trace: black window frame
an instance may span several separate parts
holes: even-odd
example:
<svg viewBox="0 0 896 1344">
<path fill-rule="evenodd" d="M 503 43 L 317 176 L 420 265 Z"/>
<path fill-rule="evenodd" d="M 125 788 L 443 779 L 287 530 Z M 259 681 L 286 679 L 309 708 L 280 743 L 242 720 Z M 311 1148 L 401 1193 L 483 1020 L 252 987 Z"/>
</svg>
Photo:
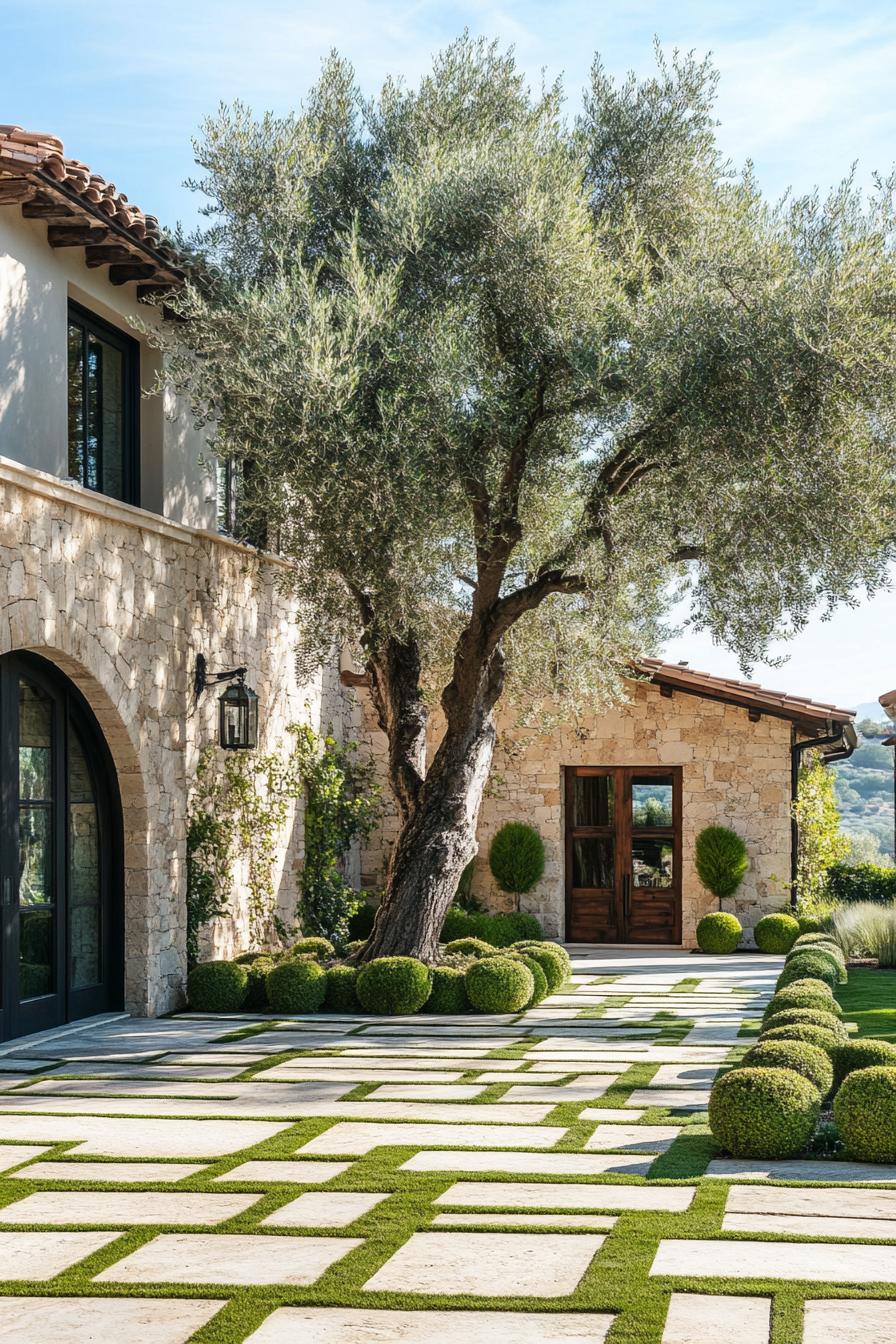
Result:
<svg viewBox="0 0 896 1344">
<path fill-rule="evenodd" d="M 68 305 L 66 333 L 73 325 L 81 330 L 84 345 L 89 334 L 119 351 L 122 357 L 122 493 L 119 498 L 91 485 L 84 479 L 79 482 L 86 490 L 136 506 L 140 505 L 140 347 L 138 341 L 107 322 L 75 301 L 70 299 Z M 86 429 L 88 421 L 86 404 L 88 380 L 84 377 L 82 389 L 82 422 Z"/>
</svg>

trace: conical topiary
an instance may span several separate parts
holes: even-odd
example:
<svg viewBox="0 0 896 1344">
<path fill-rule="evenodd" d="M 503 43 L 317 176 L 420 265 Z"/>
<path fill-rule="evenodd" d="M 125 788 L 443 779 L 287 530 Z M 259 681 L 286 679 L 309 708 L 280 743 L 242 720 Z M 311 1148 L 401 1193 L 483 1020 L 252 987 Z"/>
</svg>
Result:
<svg viewBox="0 0 896 1344">
<path fill-rule="evenodd" d="M 739 887 L 748 868 L 749 860 L 745 843 L 737 833 L 726 827 L 713 825 L 705 828 L 698 835 L 695 847 L 695 866 L 701 882 L 717 898 L 722 899 L 732 896 Z"/>
</svg>

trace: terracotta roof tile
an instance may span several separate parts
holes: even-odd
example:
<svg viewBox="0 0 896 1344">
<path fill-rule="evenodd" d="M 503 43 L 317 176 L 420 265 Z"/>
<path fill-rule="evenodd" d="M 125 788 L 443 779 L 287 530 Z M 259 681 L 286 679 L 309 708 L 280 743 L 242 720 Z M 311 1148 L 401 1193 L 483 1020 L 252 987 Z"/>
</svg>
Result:
<svg viewBox="0 0 896 1344">
<path fill-rule="evenodd" d="M 18 125 L 0 124 L 0 204 L 23 204 L 27 202 L 64 201 L 75 215 L 81 210 L 94 223 L 109 220 L 118 233 L 117 244 L 133 243 L 134 262 L 154 263 L 157 273 L 153 278 L 171 282 L 180 278 L 182 260 L 164 240 L 158 219 L 131 203 L 126 194 L 78 160 L 65 156 L 63 142 L 55 136 L 25 130 Z"/>
<path fill-rule="evenodd" d="M 665 662 L 657 659 L 645 658 L 638 661 L 635 668 L 655 682 L 673 689 L 714 698 L 760 712 L 788 719 L 799 725 L 805 725 L 814 731 L 828 725 L 852 723 L 855 717 L 855 711 L 784 692 L 772 690 L 754 682 L 717 676 L 690 668 L 687 664 Z"/>
</svg>

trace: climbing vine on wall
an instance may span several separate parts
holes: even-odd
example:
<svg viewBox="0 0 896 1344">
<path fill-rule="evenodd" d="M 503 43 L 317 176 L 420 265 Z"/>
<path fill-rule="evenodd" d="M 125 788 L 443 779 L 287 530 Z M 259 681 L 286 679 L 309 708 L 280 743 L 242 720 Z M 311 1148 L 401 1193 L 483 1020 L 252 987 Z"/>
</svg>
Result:
<svg viewBox="0 0 896 1344">
<path fill-rule="evenodd" d="M 236 862 L 242 860 L 245 865 L 251 945 L 262 946 L 289 933 L 277 916 L 276 863 L 284 841 L 283 834 L 297 799 L 305 799 L 305 858 L 296 913 L 306 933 L 321 933 L 342 942 L 347 934 L 347 920 L 364 894 L 353 891 L 342 875 L 342 862 L 355 838 L 368 835 L 379 812 L 378 794 L 372 783 L 372 768 L 355 760 L 355 744 L 341 745 L 331 736 L 321 738 L 306 726 L 292 725 L 290 747 L 265 754 L 254 752 L 221 752 L 211 745 L 201 756 L 191 795 L 187 835 L 187 952 L 191 966 L 198 958 L 201 925 L 230 912 Z"/>
</svg>

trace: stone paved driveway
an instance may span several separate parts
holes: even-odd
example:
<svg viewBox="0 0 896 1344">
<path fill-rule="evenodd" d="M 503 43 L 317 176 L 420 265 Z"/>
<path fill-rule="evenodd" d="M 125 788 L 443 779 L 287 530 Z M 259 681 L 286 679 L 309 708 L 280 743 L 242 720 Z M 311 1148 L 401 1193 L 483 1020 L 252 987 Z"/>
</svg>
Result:
<svg viewBox="0 0 896 1344">
<path fill-rule="evenodd" d="M 605 951 L 574 955 L 574 975 L 562 992 L 519 1017 L 198 1018 L 110 1022 L 18 1047 L 0 1057 L 0 1337 L 23 1344 L 185 1344 L 288 1344 L 442 1343 L 448 1330 L 470 1344 L 730 1344 L 896 1344 L 896 1169 L 835 1162 L 744 1163 L 719 1158 L 704 1121 L 711 1080 L 747 1044 L 742 1031 L 760 1016 L 779 970 L 778 959 Z"/>
</svg>

